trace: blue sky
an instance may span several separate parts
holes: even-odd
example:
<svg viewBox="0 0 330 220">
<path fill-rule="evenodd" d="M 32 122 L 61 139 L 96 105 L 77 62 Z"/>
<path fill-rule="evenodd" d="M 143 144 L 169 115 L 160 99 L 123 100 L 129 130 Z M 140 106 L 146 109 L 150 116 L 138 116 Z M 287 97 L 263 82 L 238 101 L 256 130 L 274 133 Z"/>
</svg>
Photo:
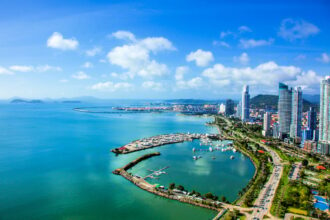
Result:
<svg viewBox="0 0 330 220">
<path fill-rule="evenodd" d="M 292 86 L 302 86 L 304 93 L 319 93 L 319 81 L 330 73 L 330 24 L 330 3 L 325 1 L 259 1 L 193 1 L 12 1 L 0 1 L 0 98 L 8 98 L 16 96 L 29 98 L 94 96 L 101 98 L 194 98 L 219 99 L 228 97 L 239 98 L 243 84 L 249 84 L 252 95 L 261 93 L 276 94 L 278 81 L 285 82 Z"/>
</svg>

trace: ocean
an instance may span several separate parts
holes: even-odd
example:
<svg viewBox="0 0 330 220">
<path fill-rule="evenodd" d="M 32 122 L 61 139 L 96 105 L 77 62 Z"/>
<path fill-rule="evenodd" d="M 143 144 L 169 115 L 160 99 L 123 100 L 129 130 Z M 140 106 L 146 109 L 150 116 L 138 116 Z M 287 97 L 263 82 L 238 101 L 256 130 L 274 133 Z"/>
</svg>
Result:
<svg viewBox="0 0 330 220">
<path fill-rule="evenodd" d="M 105 103 L 101 105 L 110 112 L 100 113 L 90 113 L 74 111 L 76 107 L 94 106 L 80 103 L 6 104 L 0 104 L 0 219 L 122 219 L 210 219 L 217 214 L 213 211 L 159 197 L 139 189 L 121 176 L 112 175 L 112 171 L 143 154 L 156 151 L 161 152 L 161 156 L 147 160 L 130 170 L 139 175 L 148 175 L 148 169 L 159 169 L 168 165 L 167 173 L 151 181 L 167 186 L 171 181 L 182 185 L 186 188 L 204 193 L 211 192 L 219 196 L 224 196 L 231 201 L 236 200 L 238 191 L 244 187 L 252 177 L 255 170 L 251 161 L 245 156 L 238 152 L 214 152 L 213 154 L 201 153 L 202 158 L 196 161 L 192 159 L 192 147 L 202 148 L 197 141 L 164 146 L 130 154 L 117 156 L 109 151 L 113 148 L 118 147 L 137 139 L 167 133 L 187 132 L 196 133 L 214 133 L 218 131 L 213 127 L 205 126 L 205 122 L 213 120 L 207 117 L 184 116 L 174 113 L 110 113 L 111 107 L 118 103 Z M 230 155 L 236 155 L 234 160 L 229 159 Z"/>
</svg>

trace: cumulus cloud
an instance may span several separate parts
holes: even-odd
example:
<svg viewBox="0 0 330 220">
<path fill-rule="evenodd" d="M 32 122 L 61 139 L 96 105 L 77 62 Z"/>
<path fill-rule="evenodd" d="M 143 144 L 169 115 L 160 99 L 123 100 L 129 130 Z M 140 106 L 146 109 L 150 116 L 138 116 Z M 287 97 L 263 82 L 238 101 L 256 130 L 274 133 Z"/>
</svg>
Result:
<svg viewBox="0 0 330 220">
<path fill-rule="evenodd" d="M 250 59 L 247 53 L 243 52 L 245 53 L 243 53 L 238 57 L 235 56 L 234 59 L 235 62 L 238 62 L 243 65 L 247 65 L 248 64 Z"/>
<path fill-rule="evenodd" d="M 121 67 L 124 69 L 128 70 L 128 74 L 133 78 L 136 74 L 142 77 L 151 78 L 157 76 L 161 76 L 167 73 L 168 69 L 166 65 L 159 63 L 155 60 L 151 58 L 152 53 L 156 53 L 160 51 L 171 50 L 175 50 L 175 49 L 171 42 L 165 38 L 161 37 L 150 37 L 143 39 L 139 40 L 134 38 L 134 42 L 113 48 L 108 54 L 107 57 L 110 63 Z M 113 35 L 121 39 L 132 39 L 132 37 L 126 37 L 131 36 L 127 32 L 118 34 L 117 32 Z"/>
<path fill-rule="evenodd" d="M 129 83 L 123 82 L 115 83 L 111 81 L 105 81 L 107 82 L 102 82 L 95 84 L 91 86 L 91 89 L 101 91 L 108 91 L 113 92 L 119 90 L 131 90 L 133 87 L 133 85 Z"/>
<path fill-rule="evenodd" d="M 90 62 L 86 62 L 81 66 L 84 68 L 92 68 L 93 66 L 94 65 Z"/>
<path fill-rule="evenodd" d="M 303 20 L 296 20 L 289 18 L 282 20 L 279 30 L 278 35 L 284 39 L 286 40 L 293 41 L 297 39 L 303 39 L 308 37 L 314 35 L 318 34 L 320 30 L 317 26 L 311 23 L 307 22 Z"/>
<path fill-rule="evenodd" d="M 186 56 L 186 61 L 190 62 L 195 61 L 196 65 L 202 67 L 203 67 L 207 66 L 210 62 L 214 60 L 214 58 L 212 52 L 208 51 L 204 51 L 200 49 L 196 50 L 198 51 L 192 52 Z"/>
<path fill-rule="evenodd" d="M 81 80 L 89 79 L 91 77 L 85 73 L 86 72 L 80 71 L 78 72 L 77 73 L 72 75 L 72 78 L 76 79 Z"/>
<path fill-rule="evenodd" d="M 61 33 L 55 32 L 48 38 L 47 43 L 47 47 L 63 50 L 74 50 L 78 48 L 79 42 L 73 38 L 69 39 L 65 39 Z"/>
<path fill-rule="evenodd" d="M 124 40 L 135 41 L 136 41 L 135 35 L 132 33 L 128 31 L 119 30 L 119 31 L 112 33 L 112 36 L 118 39 Z"/>
<path fill-rule="evenodd" d="M 299 67 L 293 66 L 281 66 L 274 62 L 270 61 L 259 65 L 254 68 L 250 67 L 239 68 L 231 67 L 227 67 L 221 64 L 215 64 L 213 67 L 205 69 L 202 73 L 202 76 L 208 78 L 210 83 L 216 85 L 229 85 L 233 86 L 235 85 L 240 87 L 245 84 L 253 85 L 257 85 L 259 88 L 263 88 L 267 91 L 270 87 L 276 87 L 279 82 L 284 82 L 289 84 L 293 86 L 297 86 L 302 85 L 306 88 L 311 89 L 316 88 L 319 84 L 319 76 L 315 72 L 311 71 L 303 72 Z"/>
<path fill-rule="evenodd" d="M 91 57 L 95 56 L 100 53 L 101 53 L 102 49 L 101 47 L 95 47 L 89 50 L 85 50 L 87 51 L 85 52 L 87 56 L 91 56 Z"/>
<path fill-rule="evenodd" d="M 157 82 L 153 81 L 146 81 L 142 83 L 142 87 L 144 88 L 151 89 L 156 91 L 160 91 L 163 90 L 163 86 L 162 83 Z"/>
<path fill-rule="evenodd" d="M 0 75 L 10 75 L 14 73 L 9 70 L 1 66 L 0 67 Z"/>
<path fill-rule="evenodd" d="M 32 66 L 26 66 L 14 65 L 9 67 L 12 71 L 19 72 L 30 72 L 34 70 L 34 67 Z"/>
<path fill-rule="evenodd" d="M 183 80 L 184 76 L 184 74 L 188 73 L 189 69 L 189 67 L 185 66 L 180 66 L 176 68 L 175 77 L 176 80 Z"/>
<path fill-rule="evenodd" d="M 240 39 L 240 43 L 239 46 L 245 49 L 257 47 L 270 45 L 273 44 L 274 40 L 274 39 L 270 38 L 272 39 L 267 40 L 263 40 L 247 39 Z"/>
<path fill-rule="evenodd" d="M 195 77 L 189 80 L 180 80 L 176 82 L 177 89 L 194 89 L 202 87 L 204 83 L 202 78 L 200 77 Z"/>
<path fill-rule="evenodd" d="M 62 71 L 62 68 L 57 66 L 51 66 L 47 64 L 45 65 L 34 66 L 28 65 L 14 65 L 9 67 L 10 69 L 11 70 L 17 72 L 39 72 L 56 71 Z"/>
<path fill-rule="evenodd" d="M 247 32 L 252 32 L 252 30 L 247 26 L 240 26 L 238 29 L 240 33 Z"/>
<path fill-rule="evenodd" d="M 318 61 L 325 63 L 330 63 L 330 56 L 326 53 L 322 53 L 320 58 L 317 58 Z"/>
</svg>

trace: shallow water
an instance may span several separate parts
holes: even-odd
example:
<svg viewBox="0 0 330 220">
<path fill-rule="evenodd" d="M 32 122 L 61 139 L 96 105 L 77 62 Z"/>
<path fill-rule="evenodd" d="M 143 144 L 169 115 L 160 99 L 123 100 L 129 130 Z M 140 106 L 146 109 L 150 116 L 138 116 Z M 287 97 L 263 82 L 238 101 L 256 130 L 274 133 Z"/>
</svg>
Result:
<svg viewBox="0 0 330 220">
<path fill-rule="evenodd" d="M 229 200 L 234 200 L 239 189 L 243 187 L 253 175 L 254 168 L 249 159 L 237 153 L 234 160 L 229 159 L 229 152 L 223 153 L 217 152 L 216 159 L 212 160 L 206 155 L 199 160 L 193 162 L 191 149 L 195 142 L 170 145 L 126 155 L 115 156 L 108 150 L 118 147 L 136 139 L 165 133 L 186 132 L 196 132 L 205 133 L 216 132 L 214 128 L 204 126 L 205 122 L 212 119 L 189 116 L 180 116 L 172 113 L 130 114 L 98 114 L 78 112 L 71 109 L 82 104 L 0 104 L 0 219 L 209 219 L 214 216 L 215 212 L 158 197 L 139 189 L 123 178 L 112 174 L 112 170 L 122 166 L 135 158 L 148 152 L 160 151 L 162 155 L 144 162 L 134 169 L 142 174 L 147 171 L 147 167 L 157 168 L 169 165 L 168 174 L 160 177 L 159 182 L 166 185 L 170 182 L 175 182 L 189 188 L 197 190 L 203 193 L 210 191 L 220 195 L 225 195 Z"/>
</svg>

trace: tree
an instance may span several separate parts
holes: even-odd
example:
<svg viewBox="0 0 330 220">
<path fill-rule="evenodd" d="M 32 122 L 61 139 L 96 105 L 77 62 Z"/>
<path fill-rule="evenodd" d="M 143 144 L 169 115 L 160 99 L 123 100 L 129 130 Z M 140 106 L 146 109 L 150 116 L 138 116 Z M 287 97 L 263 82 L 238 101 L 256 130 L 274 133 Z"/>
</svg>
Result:
<svg viewBox="0 0 330 220">
<path fill-rule="evenodd" d="M 170 183 L 169 185 L 169 189 L 173 190 L 175 187 L 175 183 Z"/>
<path fill-rule="evenodd" d="M 184 189 L 185 188 L 181 185 L 180 185 L 176 187 L 178 188 L 176 189 L 183 191 Z"/>
<path fill-rule="evenodd" d="M 304 159 L 302 162 L 302 165 L 306 167 L 308 164 L 308 160 Z"/>
<path fill-rule="evenodd" d="M 227 200 L 225 196 L 222 196 L 221 199 L 222 202 L 226 202 Z"/>
<path fill-rule="evenodd" d="M 214 196 L 213 195 L 211 192 L 206 193 L 204 196 L 206 197 L 204 198 L 213 199 Z"/>
</svg>

